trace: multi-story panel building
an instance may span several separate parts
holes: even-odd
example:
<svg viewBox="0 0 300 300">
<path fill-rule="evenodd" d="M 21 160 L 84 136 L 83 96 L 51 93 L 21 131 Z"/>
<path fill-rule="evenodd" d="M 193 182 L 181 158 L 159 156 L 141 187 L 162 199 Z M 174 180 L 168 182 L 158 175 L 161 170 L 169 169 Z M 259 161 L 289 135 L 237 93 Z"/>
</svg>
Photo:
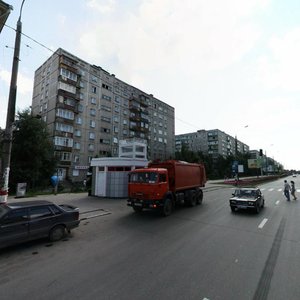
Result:
<svg viewBox="0 0 300 300">
<path fill-rule="evenodd" d="M 233 156 L 239 153 L 249 153 L 249 146 L 243 143 L 237 139 L 217 129 L 212 130 L 199 130 L 196 132 L 178 135 L 176 135 L 175 147 L 176 151 L 181 151 L 183 144 L 190 150 L 194 152 L 198 152 L 199 151 L 203 153 L 213 155 L 211 156 L 221 155 L 224 157 Z"/>
<path fill-rule="evenodd" d="M 88 63 L 60 48 L 35 72 L 32 106 L 32 115 L 40 115 L 47 124 L 55 146 L 55 153 L 59 160 L 59 173 L 62 178 L 68 178 L 73 181 L 82 180 L 86 175 L 92 157 L 111 156 L 118 156 L 119 140 L 134 138 L 144 139 L 147 143 L 148 159 L 165 159 L 174 156 L 175 135 L 174 108 L 156 98 L 152 94 L 148 94 L 122 81 L 100 67 Z"/>
</svg>

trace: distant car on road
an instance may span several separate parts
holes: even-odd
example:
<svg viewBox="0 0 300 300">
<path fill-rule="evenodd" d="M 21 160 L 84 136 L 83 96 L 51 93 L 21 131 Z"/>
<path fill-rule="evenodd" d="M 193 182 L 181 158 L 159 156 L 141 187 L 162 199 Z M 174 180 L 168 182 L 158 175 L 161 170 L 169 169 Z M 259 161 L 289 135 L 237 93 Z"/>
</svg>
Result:
<svg viewBox="0 0 300 300">
<path fill-rule="evenodd" d="M 292 177 L 297 177 L 297 174 L 293 173 L 295 174 L 292 174 Z"/>
<path fill-rule="evenodd" d="M 67 232 L 78 226 L 80 222 L 79 217 L 79 208 L 69 205 L 57 205 L 48 201 L 41 200 L 39 201 L 25 201 L 13 203 L 0 204 L 0 248 L 31 240 L 47 237 L 52 241 L 57 241 L 63 238 Z"/>
<path fill-rule="evenodd" d="M 263 209 L 264 205 L 264 197 L 262 193 L 259 188 L 237 188 L 230 199 L 230 205 L 232 212 L 234 212 L 239 209 L 251 209 L 255 211 L 257 213 L 259 213 L 262 207 Z"/>
</svg>

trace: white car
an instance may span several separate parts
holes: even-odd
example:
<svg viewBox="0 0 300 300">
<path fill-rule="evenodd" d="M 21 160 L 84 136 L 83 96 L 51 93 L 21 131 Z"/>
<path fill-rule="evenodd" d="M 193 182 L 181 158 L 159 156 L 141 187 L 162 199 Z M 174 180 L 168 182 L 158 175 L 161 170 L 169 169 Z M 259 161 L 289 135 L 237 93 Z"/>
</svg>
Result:
<svg viewBox="0 0 300 300">
<path fill-rule="evenodd" d="M 237 210 L 242 209 L 251 209 L 258 213 L 259 213 L 261 209 L 262 207 L 263 209 L 265 200 L 264 201 L 264 196 L 260 190 L 259 188 L 237 188 L 230 199 L 230 206 L 233 213 Z"/>
</svg>

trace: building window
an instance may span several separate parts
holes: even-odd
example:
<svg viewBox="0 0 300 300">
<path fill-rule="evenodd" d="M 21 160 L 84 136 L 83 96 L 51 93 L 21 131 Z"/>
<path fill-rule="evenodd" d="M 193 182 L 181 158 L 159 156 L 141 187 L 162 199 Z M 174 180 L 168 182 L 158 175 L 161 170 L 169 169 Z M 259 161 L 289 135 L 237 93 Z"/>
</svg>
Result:
<svg viewBox="0 0 300 300">
<path fill-rule="evenodd" d="M 102 88 L 106 89 L 110 91 L 113 89 L 108 85 L 103 83 L 102 86 Z"/>
<path fill-rule="evenodd" d="M 95 138 L 95 133 L 94 132 L 90 132 L 89 135 L 89 139 L 94 140 Z"/>
<path fill-rule="evenodd" d="M 75 169 L 74 168 L 72 174 L 74 177 L 78 177 L 79 175 L 79 170 Z"/>
<path fill-rule="evenodd" d="M 80 159 L 79 155 L 74 155 L 74 157 L 73 162 L 78 163 L 79 163 Z"/>
<path fill-rule="evenodd" d="M 93 120 L 90 120 L 90 126 L 91 128 L 95 128 L 96 124 L 97 123 Z"/>
<path fill-rule="evenodd" d="M 94 151 L 94 144 L 89 144 L 88 147 L 89 152 L 90 151 Z"/>
<path fill-rule="evenodd" d="M 74 112 L 67 110 L 58 108 L 56 111 L 56 116 L 59 117 L 71 120 L 74 120 Z"/>
<path fill-rule="evenodd" d="M 55 125 L 55 129 L 58 131 L 64 132 L 73 133 L 73 126 L 66 124 L 60 123 L 56 123 Z"/>
<path fill-rule="evenodd" d="M 96 110 L 92 108 L 90 110 L 90 114 L 91 116 L 95 116 L 96 114 Z"/>
<path fill-rule="evenodd" d="M 102 99 L 109 101 L 111 101 L 111 97 L 103 94 L 102 97 Z"/>
<path fill-rule="evenodd" d="M 97 92 L 97 88 L 94 86 L 91 87 L 91 92 L 96 94 Z"/>
<path fill-rule="evenodd" d="M 77 81 L 77 75 L 74 73 L 66 69 L 62 68 L 60 70 L 60 75 L 64 78 L 62 79 L 66 78 L 69 79 L 73 81 Z"/>
<path fill-rule="evenodd" d="M 78 150 L 80 150 L 81 146 L 79 142 L 74 142 L 74 148 Z"/>
<path fill-rule="evenodd" d="M 76 121 L 75 119 L 76 124 L 77 124 L 81 125 L 82 123 L 82 118 L 80 117 L 76 117 Z"/>
<path fill-rule="evenodd" d="M 54 140 L 54 144 L 55 146 L 72 147 L 73 145 L 73 139 L 62 137 L 55 136 Z"/>
<path fill-rule="evenodd" d="M 95 97 L 91 97 L 90 101 L 91 99 L 91 104 L 96 104 L 96 98 Z"/>
<path fill-rule="evenodd" d="M 102 116 L 101 119 L 102 121 L 110 123 L 111 121 L 112 120 L 108 117 L 106 117 Z"/>
<path fill-rule="evenodd" d="M 109 145 L 110 144 L 110 140 L 108 139 L 100 139 L 100 143 L 102 144 L 106 144 Z"/>
<path fill-rule="evenodd" d="M 105 105 L 101 105 L 101 108 L 102 110 L 110 112 L 111 111 L 111 107 Z"/>
<path fill-rule="evenodd" d="M 101 132 L 106 133 L 110 133 L 110 129 L 108 128 L 101 127 Z"/>
</svg>

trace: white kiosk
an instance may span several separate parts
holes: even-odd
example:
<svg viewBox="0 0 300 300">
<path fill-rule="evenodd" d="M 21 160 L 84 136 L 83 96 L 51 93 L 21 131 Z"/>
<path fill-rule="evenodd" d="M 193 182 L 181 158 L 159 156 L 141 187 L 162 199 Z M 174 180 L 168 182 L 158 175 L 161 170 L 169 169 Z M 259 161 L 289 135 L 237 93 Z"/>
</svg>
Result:
<svg viewBox="0 0 300 300">
<path fill-rule="evenodd" d="M 147 151 L 147 145 L 145 141 L 138 140 L 134 139 L 135 140 L 125 140 L 119 142 L 119 157 L 110 157 L 94 158 L 90 161 L 93 168 L 91 192 L 91 195 L 100 197 L 119 198 L 126 198 L 128 195 L 128 173 L 132 170 L 139 168 L 145 168 L 148 164 L 148 160 L 146 159 Z"/>
</svg>

